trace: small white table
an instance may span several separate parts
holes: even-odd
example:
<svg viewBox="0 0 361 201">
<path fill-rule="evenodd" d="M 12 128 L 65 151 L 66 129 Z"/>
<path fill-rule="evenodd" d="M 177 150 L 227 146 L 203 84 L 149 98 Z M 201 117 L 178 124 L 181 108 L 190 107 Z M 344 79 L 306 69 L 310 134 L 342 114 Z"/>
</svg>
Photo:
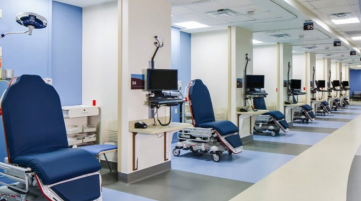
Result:
<svg viewBox="0 0 361 201">
<path fill-rule="evenodd" d="M 171 145 L 167 143 L 167 133 L 172 132 L 174 132 L 185 128 L 192 127 L 193 127 L 192 124 L 182 123 L 177 123 L 173 122 L 171 123 L 167 126 L 163 126 L 159 125 L 155 126 L 152 125 L 153 121 L 153 119 L 149 119 L 147 120 L 141 120 L 149 125 L 147 129 L 142 129 L 134 128 L 134 123 L 138 121 L 135 121 L 129 122 L 129 132 L 132 133 L 132 148 L 133 152 L 132 157 L 133 171 L 139 170 L 138 169 L 138 152 L 136 148 L 137 146 L 137 136 L 138 134 L 149 135 L 157 136 L 158 135 L 163 135 L 164 143 L 163 145 L 164 149 L 164 161 L 168 161 L 169 160 L 168 153 Z"/>
<path fill-rule="evenodd" d="M 284 111 L 285 119 L 288 123 L 293 122 L 293 115 L 294 117 L 293 109 L 301 106 L 305 105 L 305 103 L 297 103 L 295 104 L 285 104 L 284 107 Z"/>
<path fill-rule="evenodd" d="M 256 118 L 252 118 L 263 114 L 269 112 L 268 110 L 260 110 L 256 111 L 240 112 L 237 112 L 237 125 L 239 129 L 240 134 L 247 134 L 244 136 L 240 136 L 243 137 L 250 135 L 253 135 L 253 129 L 255 122 Z M 243 124 L 243 121 L 248 118 L 250 118 L 249 124 Z"/>
<path fill-rule="evenodd" d="M 311 100 L 311 107 L 313 108 L 315 116 L 317 113 L 317 108 L 318 104 L 319 104 L 325 101 L 326 100 Z"/>
</svg>

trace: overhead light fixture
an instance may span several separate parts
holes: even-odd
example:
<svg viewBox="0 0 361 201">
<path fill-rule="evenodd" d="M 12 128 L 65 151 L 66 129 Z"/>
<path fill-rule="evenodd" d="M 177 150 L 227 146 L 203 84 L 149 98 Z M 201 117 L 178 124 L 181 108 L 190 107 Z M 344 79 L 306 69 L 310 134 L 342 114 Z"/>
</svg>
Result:
<svg viewBox="0 0 361 201">
<path fill-rule="evenodd" d="M 263 42 L 256 40 L 251 41 L 254 43 L 252 44 L 262 44 Z"/>
<path fill-rule="evenodd" d="M 331 21 L 335 24 L 345 24 L 356 23 L 360 23 L 359 19 L 355 17 L 355 18 L 339 19 L 334 19 Z"/>
<path fill-rule="evenodd" d="M 260 44 L 264 42 L 262 42 L 257 40 L 253 40 L 253 44 Z"/>
<path fill-rule="evenodd" d="M 188 29 L 194 29 L 201 28 L 210 27 L 204 24 L 199 23 L 194 21 L 190 21 L 188 22 L 176 23 L 173 25 L 180 27 Z"/>
<path fill-rule="evenodd" d="M 351 37 L 353 41 L 354 40 L 361 40 L 361 36 L 357 36 L 355 37 Z"/>
</svg>

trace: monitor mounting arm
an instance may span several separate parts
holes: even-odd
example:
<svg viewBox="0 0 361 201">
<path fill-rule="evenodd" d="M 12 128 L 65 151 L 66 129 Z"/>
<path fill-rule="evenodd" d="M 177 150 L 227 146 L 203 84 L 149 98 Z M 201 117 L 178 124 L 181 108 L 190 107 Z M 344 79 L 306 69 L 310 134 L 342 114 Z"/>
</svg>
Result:
<svg viewBox="0 0 361 201">
<path fill-rule="evenodd" d="M 155 40 L 154 44 L 156 47 L 156 49 L 152 57 L 150 62 L 149 63 L 149 67 L 150 69 L 154 69 L 155 68 L 154 64 L 154 60 L 157 53 L 159 49 L 163 47 L 164 46 L 164 42 L 163 42 L 161 37 L 159 36 L 154 36 L 154 37 L 156 41 Z"/>
<path fill-rule="evenodd" d="M 312 80 L 311 91 L 312 96 L 311 100 L 316 100 L 315 96 L 317 89 L 316 90 L 314 83 L 315 85 L 315 75 L 316 69 L 317 68 L 313 67 L 313 75 L 312 79 L 314 80 Z"/>
<path fill-rule="evenodd" d="M 246 87 L 247 79 L 247 70 L 249 61 L 251 61 L 251 59 L 248 55 L 248 52 L 246 55 L 245 61 L 246 59 L 246 63 L 244 71 L 243 85 L 244 91 L 243 89 L 244 93 L 244 106 L 247 106 L 247 99 L 246 95 L 247 85 Z"/>
</svg>

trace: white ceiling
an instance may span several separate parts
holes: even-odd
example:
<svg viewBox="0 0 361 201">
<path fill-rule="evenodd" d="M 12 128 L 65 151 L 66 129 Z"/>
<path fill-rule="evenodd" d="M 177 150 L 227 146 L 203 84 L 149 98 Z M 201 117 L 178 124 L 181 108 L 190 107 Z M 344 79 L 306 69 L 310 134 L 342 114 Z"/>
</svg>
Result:
<svg viewBox="0 0 361 201">
<path fill-rule="evenodd" d="M 196 21 L 210 26 L 209 28 L 193 29 L 189 30 L 185 29 L 181 31 L 192 33 L 221 29 L 225 29 L 229 26 L 239 26 L 245 28 L 254 32 L 254 39 L 264 42 L 263 44 L 268 44 L 278 42 L 292 44 L 294 52 L 314 52 L 318 54 L 316 58 L 330 58 L 334 61 L 341 61 L 347 63 L 361 64 L 359 56 L 349 57 L 351 46 L 344 44 L 340 47 L 333 47 L 333 41 L 338 39 L 335 35 L 324 28 L 315 23 L 315 30 L 311 31 L 303 31 L 303 23 L 311 18 L 305 15 L 295 8 L 283 0 L 185 0 L 166 0 L 172 2 L 172 24 L 176 23 L 190 21 Z M 360 17 L 360 10 L 358 0 L 296 0 L 320 17 L 325 23 L 338 32 L 348 40 L 353 42 L 361 47 L 361 42 L 357 42 L 351 40 L 350 35 L 347 35 L 348 31 L 359 31 L 361 37 L 361 24 L 342 25 L 336 26 L 331 20 L 329 15 L 334 13 L 349 12 L 353 16 Z M 237 16 L 214 17 L 204 13 L 208 11 L 213 11 L 226 8 L 238 12 Z M 273 35 L 286 34 L 286 37 L 277 38 Z M 248 15 L 247 11 L 254 11 L 255 15 Z"/>
<path fill-rule="evenodd" d="M 117 0 L 55 0 L 53 1 L 61 2 L 63 3 L 72 5 L 80 7 L 85 7 L 99 4 L 115 1 Z"/>
</svg>

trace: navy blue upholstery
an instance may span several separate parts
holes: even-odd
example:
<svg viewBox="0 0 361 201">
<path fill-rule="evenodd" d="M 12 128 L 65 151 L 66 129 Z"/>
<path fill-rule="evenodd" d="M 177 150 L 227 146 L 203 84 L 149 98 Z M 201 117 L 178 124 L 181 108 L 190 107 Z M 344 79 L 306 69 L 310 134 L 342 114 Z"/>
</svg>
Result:
<svg viewBox="0 0 361 201">
<path fill-rule="evenodd" d="M 190 87 L 189 92 L 189 97 L 192 104 L 192 109 L 193 117 L 195 121 L 195 125 L 196 127 L 200 127 L 199 125 L 203 123 L 210 122 L 215 122 L 215 118 L 211 99 L 210 94 L 207 87 L 203 84 L 202 80 L 196 79 L 198 80 L 193 80 L 193 85 Z"/>
<path fill-rule="evenodd" d="M 5 94 L 2 102 L 3 118 L 5 132 L 8 151 L 11 162 L 24 167 L 30 167 L 37 174 L 44 184 L 52 184 L 64 180 L 90 173 L 97 172 L 100 168 L 100 164 L 93 155 L 84 150 L 68 148 L 67 135 L 59 96 L 54 88 L 50 85 L 46 84 L 40 76 L 34 75 L 21 75 L 13 85 L 9 87 Z"/>
<path fill-rule="evenodd" d="M 315 118 L 316 117 L 313 111 L 311 111 L 307 113 L 312 117 L 310 118 Z"/>
<path fill-rule="evenodd" d="M 8 152 L 11 160 L 19 156 L 27 154 L 39 153 L 53 151 L 62 148 L 68 147 L 65 125 L 59 96 L 53 87 L 45 83 L 42 78 L 36 75 L 24 75 L 19 77 L 16 83 L 9 87 L 5 94 L 2 102 L 3 118 L 7 143 Z"/>
<path fill-rule="evenodd" d="M 264 98 L 262 97 L 256 97 L 253 99 L 254 107 L 255 109 L 262 110 L 267 110 L 266 104 Z"/>
<path fill-rule="evenodd" d="M 55 151 L 44 153 L 32 154 L 23 156 L 19 156 L 14 159 L 13 163 L 17 164 L 24 167 L 30 167 L 39 177 L 45 185 L 48 185 L 79 176 L 99 171 L 101 167 L 99 163 L 92 154 L 84 150 L 80 149 L 63 148 Z"/>
<path fill-rule="evenodd" d="M 312 107 L 306 104 L 307 105 L 300 106 L 307 111 L 312 111 Z"/>
<path fill-rule="evenodd" d="M 271 111 L 263 114 L 265 115 L 269 115 L 273 117 L 277 120 L 281 120 L 285 118 L 284 114 L 279 111 Z"/>
<path fill-rule="evenodd" d="M 288 129 L 289 128 L 289 124 L 286 122 L 288 121 L 282 120 L 278 122 L 282 125 L 283 128 Z"/>
<path fill-rule="evenodd" d="M 230 136 L 229 136 L 225 138 L 230 145 L 231 143 L 231 146 L 237 148 L 235 147 L 239 147 L 243 145 L 242 141 L 240 139 L 239 135 L 232 135 Z"/>
<path fill-rule="evenodd" d="M 211 128 L 217 131 L 220 135 L 225 136 L 225 135 L 234 134 L 239 132 L 239 128 L 230 121 L 215 121 L 212 103 L 210 95 L 208 90 L 201 80 L 193 80 L 191 85 L 189 89 L 189 98 L 192 104 L 191 105 L 192 112 L 196 127 L 205 128 Z M 237 134 L 235 135 L 226 137 L 226 140 L 235 148 L 236 148 L 242 145 L 241 137 Z"/>
<path fill-rule="evenodd" d="M 101 144 L 99 145 L 93 145 L 81 147 L 82 149 L 87 151 L 93 155 L 97 155 L 101 152 L 113 150 L 117 149 L 117 146 L 115 145 L 105 144 Z"/>
<path fill-rule="evenodd" d="M 326 106 L 330 105 L 329 104 L 327 101 L 323 101 L 322 104 Z"/>
<path fill-rule="evenodd" d="M 99 175 L 96 175 L 88 177 L 61 184 L 51 187 L 51 189 L 65 201 L 89 201 L 97 199 L 100 197 L 100 180 Z"/>
<path fill-rule="evenodd" d="M 224 135 L 235 133 L 237 133 L 239 132 L 239 128 L 231 122 L 229 121 L 218 121 L 216 122 L 209 122 L 200 124 L 199 127 L 204 128 L 211 128 L 216 129 L 219 134 Z"/>
</svg>

